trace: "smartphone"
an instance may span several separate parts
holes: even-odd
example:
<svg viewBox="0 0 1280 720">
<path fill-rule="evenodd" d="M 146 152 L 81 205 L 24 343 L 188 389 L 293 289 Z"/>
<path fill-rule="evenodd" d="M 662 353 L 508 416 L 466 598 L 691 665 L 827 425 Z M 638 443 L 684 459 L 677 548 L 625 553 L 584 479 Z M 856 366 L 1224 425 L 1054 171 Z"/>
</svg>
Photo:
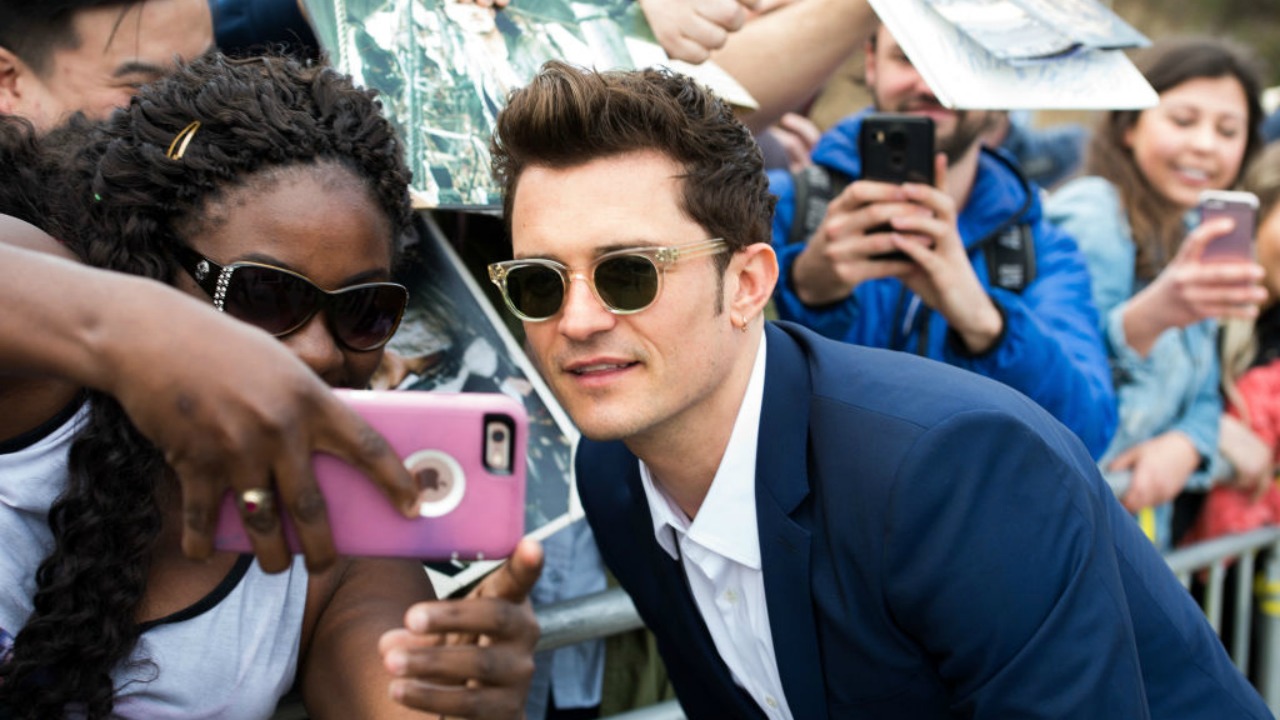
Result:
<svg viewBox="0 0 1280 720">
<path fill-rule="evenodd" d="M 884 113 L 872 113 L 863 119 L 858 138 L 863 179 L 900 184 L 906 181 L 934 185 L 935 130 L 933 120 L 926 116 Z M 909 256 L 899 250 L 872 256 L 875 260 L 910 260 Z M 892 228 L 888 223 L 868 229 L 868 233 L 892 232 Z"/>
<path fill-rule="evenodd" d="M 859 134 L 859 153 L 862 165 L 862 178 L 884 182 L 897 183 L 914 182 L 932 185 L 934 181 L 934 123 L 930 117 L 904 114 L 875 113 L 864 117 Z"/>
<path fill-rule="evenodd" d="M 320 452 L 313 455 L 314 476 L 325 498 L 336 551 L 347 556 L 406 557 L 430 561 L 471 561 L 507 557 L 524 533 L 526 447 L 528 434 L 527 414 L 522 403 L 503 394 L 336 390 L 340 397 L 389 442 L 419 486 L 418 518 L 406 519 L 362 472 L 335 457 Z M 217 549 L 253 552 L 232 492 L 228 492 L 222 504 L 214 541 Z M 289 518 L 282 513 L 283 533 L 293 553 L 302 552 Z"/>
<path fill-rule="evenodd" d="M 1225 216 L 1232 218 L 1235 224 L 1230 232 L 1211 241 L 1205 246 L 1201 260 L 1254 260 L 1254 237 L 1256 218 L 1259 202 L 1257 196 L 1249 192 L 1206 190 L 1200 194 L 1197 210 L 1201 223 L 1214 218 Z"/>
</svg>

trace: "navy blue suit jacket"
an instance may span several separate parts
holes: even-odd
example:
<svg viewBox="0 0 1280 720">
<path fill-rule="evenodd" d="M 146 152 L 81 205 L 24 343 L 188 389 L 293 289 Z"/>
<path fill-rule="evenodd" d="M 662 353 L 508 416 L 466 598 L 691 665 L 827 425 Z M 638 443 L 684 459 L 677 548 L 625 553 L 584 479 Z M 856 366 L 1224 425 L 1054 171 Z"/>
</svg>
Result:
<svg viewBox="0 0 1280 720">
<path fill-rule="evenodd" d="M 1079 439 L 1030 400 L 998 383 L 933 361 L 826 340 L 795 325 L 768 326 L 768 351 L 755 490 L 765 590 L 777 662 L 788 703 L 795 718 L 1170 718 L 1271 718 L 1262 700 L 1230 662 L 1200 610 L 1109 491 Z M 656 544 L 635 458 L 622 443 L 582 441 L 577 458 L 578 489 L 604 558 L 652 629 L 682 705 L 691 719 L 762 717 L 720 660 L 676 562 Z"/>
</svg>

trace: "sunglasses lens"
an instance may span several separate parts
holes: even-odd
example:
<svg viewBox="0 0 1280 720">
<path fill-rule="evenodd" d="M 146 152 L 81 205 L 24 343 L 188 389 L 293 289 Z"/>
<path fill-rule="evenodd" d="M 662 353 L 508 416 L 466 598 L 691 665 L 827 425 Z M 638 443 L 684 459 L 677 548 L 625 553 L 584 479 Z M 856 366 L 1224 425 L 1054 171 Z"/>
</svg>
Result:
<svg viewBox="0 0 1280 720">
<path fill-rule="evenodd" d="M 407 289 L 397 285 L 374 285 L 353 288 L 334 294 L 332 298 L 330 322 L 336 335 L 345 345 L 355 350 L 371 350 L 381 346 L 390 339 L 397 329 L 408 299 Z"/>
<path fill-rule="evenodd" d="M 235 269 L 229 281 L 224 301 L 224 309 L 228 314 L 277 336 L 295 329 L 309 317 L 317 301 L 317 290 L 304 280 L 291 274 L 267 267 L 242 266 Z"/>
<path fill-rule="evenodd" d="M 621 255 L 603 260 L 595 269 L 594 278 L 595 288 L 601 299 L 616 312 L 636 312 L 649 306 L 657 297 L 659 277 L 658 269 L 648 257 L 641 255 Z"/>
<path fill-rule="evenodd" d="M 505 284 L 507 298 L 517 312 L 529 319 L 538 320 L 549 318 L 557 313 L 563 305 L 564 297 L 564 283 L 559 273 L 554 269 L 538 264 L 512 266 L 506 275 Z"/>
</svg>

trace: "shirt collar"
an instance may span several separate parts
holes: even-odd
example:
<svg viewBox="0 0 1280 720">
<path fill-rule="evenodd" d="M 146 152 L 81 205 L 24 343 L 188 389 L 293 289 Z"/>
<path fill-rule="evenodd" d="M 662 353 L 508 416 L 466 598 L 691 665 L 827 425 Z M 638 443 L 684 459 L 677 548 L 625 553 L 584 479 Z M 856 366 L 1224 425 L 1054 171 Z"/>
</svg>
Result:
<svg viewBox="0 0 1280 720">
<path fill-rule="evenodd" d="M 761 568 L 755 497 L 755 475 L 759 422 L 762 409 L 766 351 L 766 340 L 762 333 L 750 378 L 723 457 L 696 518 L 691 521 L 668 496 L 657 487 L 646 464 L 640 460 L 640 474 L 658 544 L 674 559 L 680 559 L 675 536 L 687 535 L 690 540 L 724 557 L 756 570 Z"/>
</svg>

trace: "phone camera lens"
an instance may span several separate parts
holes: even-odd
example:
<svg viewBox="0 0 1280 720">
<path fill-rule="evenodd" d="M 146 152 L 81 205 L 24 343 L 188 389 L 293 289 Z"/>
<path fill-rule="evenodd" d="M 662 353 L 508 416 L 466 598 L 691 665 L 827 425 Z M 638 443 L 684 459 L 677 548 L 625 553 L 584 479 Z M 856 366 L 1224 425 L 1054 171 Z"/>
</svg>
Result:
<svg viewBox="0 0 1280 720">
<path fill-rule="evenodd" d="M 498 443 L 505 441 L 506 437 L 506 432 L 502 429 L 495 429 L 490 432 L 490 437 L 493 442 Z"/>
<path fill-rule="evenodd" d="M 907 136 L 905 132 L 901 130 L 893 130 L 888 133 L 887 145 L 892 150 L 904 150 L 907 146 Z"/>
</svg>

